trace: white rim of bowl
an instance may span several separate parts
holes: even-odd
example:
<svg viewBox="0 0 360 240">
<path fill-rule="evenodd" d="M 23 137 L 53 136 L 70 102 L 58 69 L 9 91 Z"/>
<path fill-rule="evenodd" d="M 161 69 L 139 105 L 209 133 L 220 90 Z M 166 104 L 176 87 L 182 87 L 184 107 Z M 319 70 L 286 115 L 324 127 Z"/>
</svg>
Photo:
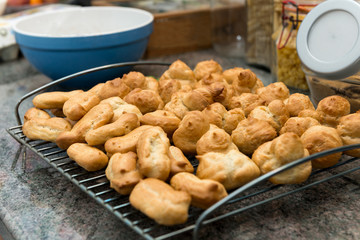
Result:
<svg viewBox="0 0 360 240">
<path fill-rule="evenodd" d="M 45 34 L 37 34 L 22 30 L 18 28 L 18 24 L 29 19 L 52 14 L 55 13 L 67 12 L 78 11 L 88 11 L 85 9 L 92 9 L 90 10 L 100 9 L 104 9 L 125 10 L 123 9 L 129 10 L 135 12 L 141 13 L 145 15 L 149 16 L 149 20 L 146 22 L 137 26 L 123 29 L 121 32 L 124 32 L 137 29 L 137 28 L 141 28 L 148 25 L 153 22 L 154 18 L 154 16 L 149 12 L 148 11 L 136 8 L 126 7 L 122 7 L 118 6 L 114 7 L 110 6 L 86 6 L 84 7 L 74 7 L 63 9 L 57 10 L 53 10 L 49 12 L 42 12 L 27 16 L 24 17 L 17 21 L 12 27 L 13 31 L 23 35 L 38 37 L 57 38 L 61 38 L 84 37 L 88 37 L 106 35 L 112 34 L 119 33 L 118 31 L 112 31 L 104 32 L 93 34 L 89 34 L 78 36 L 71 36 L 73 35 L 65 36 L 54 36 L 56 37 L 49 36 Z"/>
</svg>

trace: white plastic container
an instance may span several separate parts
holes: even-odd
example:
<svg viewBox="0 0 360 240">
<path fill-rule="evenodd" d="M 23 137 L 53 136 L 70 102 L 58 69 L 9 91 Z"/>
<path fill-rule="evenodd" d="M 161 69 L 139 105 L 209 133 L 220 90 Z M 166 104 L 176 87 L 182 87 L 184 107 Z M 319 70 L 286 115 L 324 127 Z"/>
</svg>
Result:
<svg viewBox="0 0 360 240">
<path fill-rule="evenodd" d="M 352 0 L 329 0 L 320 4 L 310 11 L 303 21 L 299 29 L 297 37 L 297 49 L 298 55 L 302 63 L 310 91 L 312 99 L 316 105 L 322 98 L 331 95 L 340 95 L 346 98 L 350 101 L 353 112 L 360 109 L 360 76 L 358 73 L 360 70 L 360 4 Z"/>
</svg>

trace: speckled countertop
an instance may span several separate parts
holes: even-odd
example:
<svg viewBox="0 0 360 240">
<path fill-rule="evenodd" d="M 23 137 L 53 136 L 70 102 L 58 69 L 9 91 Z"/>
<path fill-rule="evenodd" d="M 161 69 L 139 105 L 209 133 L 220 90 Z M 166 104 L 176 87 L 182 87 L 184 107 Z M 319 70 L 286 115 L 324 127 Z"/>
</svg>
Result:
<svg viewBox="0 0 360 240">
<path fill-rule="evenodd" d="M 139 239 L 139 235 L 84 193 L 44 161 L 31 152 L 27 150 L 26 160 L 17 157 L 19 145 L 5 130 L 17 124 L 14 113 L 15 104 L 25 94 L 51 81 L 32 68 L 24 58 L 12 62 L 0 63 L 0 112 L 1 116 L 0 127 L 0 149 L 1 153 L 0 168 L 0 217 L 15 239 Z M 201 233 L 201 239 L 337 239 L 360 239 L 360 172 L 358 171 L 271 202 L 205 227 Z M 199 61 L 210 59 L 216 60 L 225 68 L 237 66 L 245 66 L 243 60 L 223 58 L 211 50 L 207 50 L 156 59 L 171 62 L 179 58 L 192 67 Z M 251 67 L 261 80 L 267 85 L 271 80 L 269 73 L 260 69 Z M 191 233 L 179 235 L 178 239 L 191 239 Z M 336 169 L 321 175 L 330 176 L 341 170 Z M 22 111 L 28 108 L 29 103 L 23 103 Z M 360 162 L 346 165 L 351 168 Z"/>
</svg>

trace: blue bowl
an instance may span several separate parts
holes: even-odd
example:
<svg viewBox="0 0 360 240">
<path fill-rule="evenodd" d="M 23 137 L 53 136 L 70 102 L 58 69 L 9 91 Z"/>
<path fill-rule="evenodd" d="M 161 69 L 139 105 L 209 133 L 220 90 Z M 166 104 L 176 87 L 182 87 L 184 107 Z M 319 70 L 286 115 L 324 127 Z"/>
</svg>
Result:
<svg viewBox="0 0 360 240">
<path fill-rule="evenodd" d="M 146 11 L 134 8 L 120 7 L 76 7 L 67 9 L 59 10 L 31 15 L 22 19 L 13 26 L 14 35 L 23 55 L 34 67 L 47 76 L 54 80 L 91 68 L 116 63 L 136 61 L 140 60 L 146 49 L 148 41 L 153 29 L 153 15 Z M 100 82 L 104 82 L 120 76 L 131 69 L 127 68 L 116 68 L 88 74 L 72 79 L 62 85 L 68 88 L 86 89 Z"/>
</svg>

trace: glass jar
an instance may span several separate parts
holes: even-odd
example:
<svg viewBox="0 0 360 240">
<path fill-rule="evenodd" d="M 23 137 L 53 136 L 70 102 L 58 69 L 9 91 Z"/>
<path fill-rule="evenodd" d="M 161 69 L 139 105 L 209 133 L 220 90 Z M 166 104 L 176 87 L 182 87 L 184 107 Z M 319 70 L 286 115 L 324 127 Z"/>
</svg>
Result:
<svg viewBox="0 0 360 240">
<path fill-rule="evenodd" d="M 275 43 L 273 47 L 273 53 L 275 61 L 273 63 L 271 70 L 274 81 L 284 82 L 289 87 L 304 90 L 308 90 L 308 85 L 303 71 L 301 67 L 301 62 L 298 56 L 296 46 L 296 40 L 299 27 L 302 21 L 310 10 L 323 1 L 282 1 L 282 25 L 273 33 L 273 39 Z"/>
<path fill-rule="evenodd" d="M 344 97 L 350 101 L 352 113 L 360 109 L 360 8 L 360 4 L 352 0 L 332 0 L 323 2 L 316 7 L 306 16 L 299 29 L 297 40 L 297 51 L 302 63 L 302 68 L 305 73 L 307 82 L 309 86 L 312 100 L 316 104 L 323 98 L 332 95 L 339 95 Z"/>
</svg>

